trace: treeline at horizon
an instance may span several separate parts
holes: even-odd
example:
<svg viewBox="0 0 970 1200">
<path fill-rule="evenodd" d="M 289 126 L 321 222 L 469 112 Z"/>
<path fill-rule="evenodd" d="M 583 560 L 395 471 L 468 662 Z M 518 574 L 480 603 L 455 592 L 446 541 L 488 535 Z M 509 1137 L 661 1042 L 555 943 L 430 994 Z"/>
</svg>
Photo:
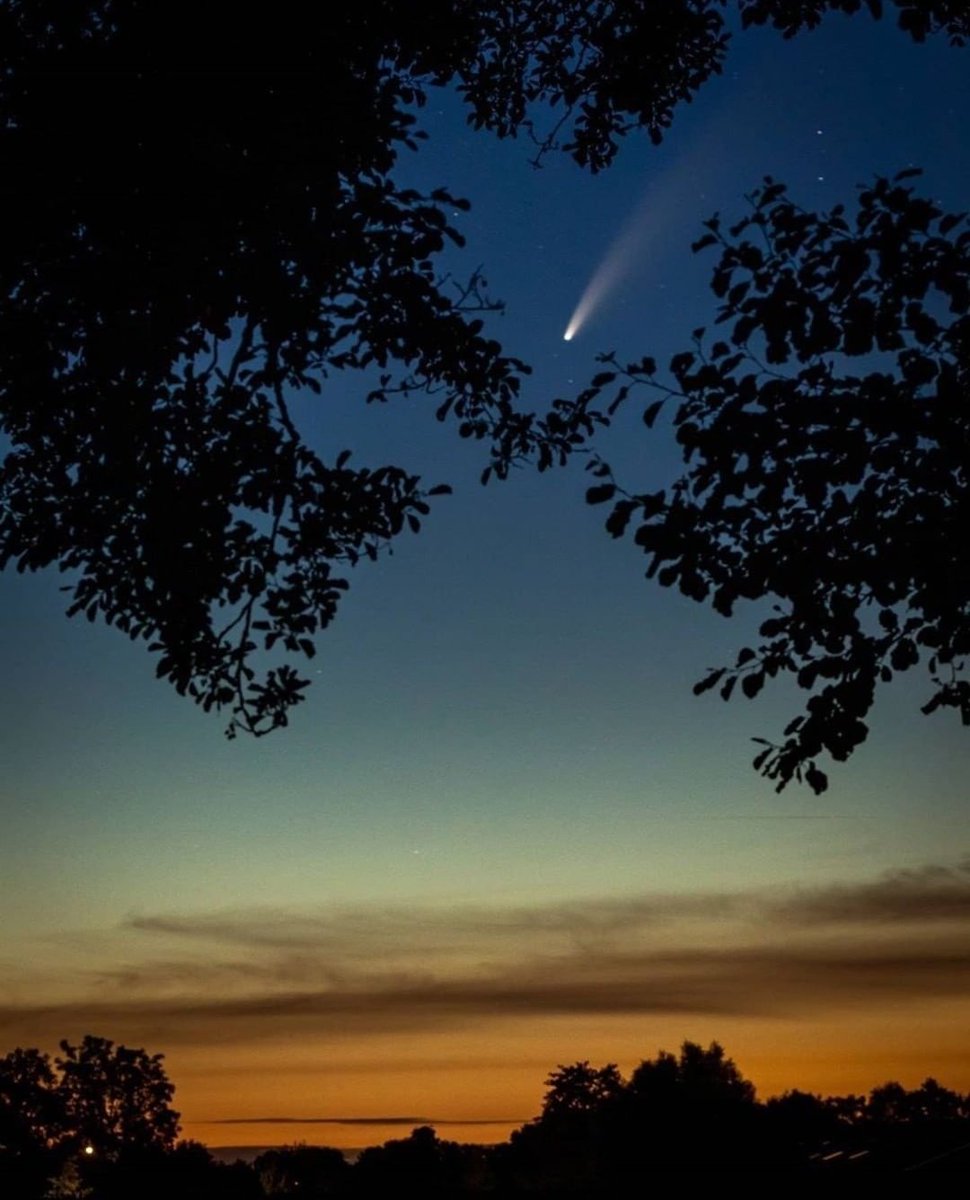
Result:
<svg viewBox="0 0 970 1200">
<path fill-rule="evenodd" d="M 564 1196 L 586 1193 L 618 1197 L 631 1195 L 655 1174 L 703 1170 L 742 1172 L 783 1171 L 806 1174 L 870 1170 L 965 1169 L 970 1162 L 970 1098 L 929 1078 L 912 1090 L 890 1081 L 863 1095 L 825 1096 L 795 1089 L 763 1102 L 717 1041 L 705 1048 L 687 1040 L 677 1054 L 661 1051 L 624 1077 L 614 1063 L 594 1067 L 587 1060 L 558 1066 L 548 1075 L 541 1112 L 497 1145 L 462 1144 L 439 1138 L 431 1125 L 415 1127 L 408 1136 L 362 1150 L 353 1163 L 337 1148 L 299 1144 L 267 1150 L 250 1162 L 218 1162 L 203 1144 L 179 1139 L 179 1113 L 170 1105 L 175 1091 L 162 1066 L 163 1057 L 88 1035 L 78 1046 L 62 1041 L 60 1057 L 20 1047 L 0 1059 L 0 1194 L 7 1200 L 142 1200 L 239 1200 L 406 1195 L 427 1196 Z"/>
</svg>

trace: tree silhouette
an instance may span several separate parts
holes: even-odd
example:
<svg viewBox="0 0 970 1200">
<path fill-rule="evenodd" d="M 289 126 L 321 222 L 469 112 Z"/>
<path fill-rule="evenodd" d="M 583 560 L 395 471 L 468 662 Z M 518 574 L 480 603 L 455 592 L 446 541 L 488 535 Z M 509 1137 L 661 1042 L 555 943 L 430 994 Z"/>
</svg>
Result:
<svg viewBox="0 0 970 1200">
<path fill-rule="evenodd" d="M 619 488 L 607 464 L 597 461 L 592 468 L 604 481 L 586 494 L 592 504 L 615 500 L 606 527 L 615 538 L 632 528 L 634 541 L 650 559 L 648 575 L 729 617 L 741 601 L 774 601 L 772 614 L 760 624 L 761 645 L 741 648 L 733 665 L 713 670 L 693 690 L 757 696 L 767 679 L 786 673 L 811 694 L 804 713 L 790 721 L 780 742 L 764 740 L 754 763 L 780 790 L 794 777 L 821 792 L 828 782 L 816 759 L 824 752 L 841 762 L 863 741 L 877 686 L 921 664 L 933 683 L 923 713 L 953 706 L 970 725 L 970 684 L 963 667 L 970 648 L 970 557 L 964 532 L 970 517 L 967 396 L 970 392 L 970 234 L 962 214 L 947 214 L 903 181 L 920 172 L 910 170 L 861 190 L 856 214 L 806 212 L 770 179 L 752 195 L 750 213 L 726 232 L 716 216 L 694 250 L 715 244 L 721 253 L 711 281 L 725 334 L 712 340 L 696 329 L 693 349 L 673 356 L 666 384 L 651 358 L 601 373 L 588 396 L 623 379 L 611 411 L 639 384 L 655 394 L 643 415 L 649 427 L 668 403 L 687 470 L 669 490 L 636 494 Z"/>
<path fill-rule="evenodd" d="M 661 1051 L 655 1058 L 642 1061 L 632 1073 L 610 1157 L 622 1173 L 640 1173 L 654 1168 L 679 1169 L 690 1167 L 727 1168 L 766 1162 L 771 1150 L 763 1141 L 761 1111 L 755 1102 L 755 1089 L 715 1041 L 706 1048 L 686 1040 L 677 1055 Z"/>
<path fill-rule="evenodd" d="M 0 1059 L 0 1144 L 8 1151 L 45 1150 L 55 1144 L 64 1134 L 66 1116 L 61 1096 L 56 1090 L 56 1079 L 48 1056 L 35 1049 L 17 1048 Z"/>
<path fill-rule="evenodd" d="M 791 1157 L 796 1160 L 825 1142 L 844 1133 L 848 1122 L 843 1119 L 830 1100 L 816 1094 L 794 1089 L 767 1101 L 766 1110 L 771 1137 L 782 1145 L 791 1147 Z"/>
<path fill-rule="evenodd" d="M 442 1140 L 430 1125 L 361 1152 L 353 1166 L 334 1148 L 300 1145 L 265 1151 L 250 1165 L 217 1163 L 200 1142 L 175 1142 L 172 1091 L 159 1059 L 89 1036 L 53 1064 L 39 1051 L 17 1049 L 0 1059 L 0 1194 L 13 1200 L 87 1196 L 91 1200 L 171 1200 L 255 1200 L 259 1197 L 527 1195 L 625 1196 L 667 1179 L 671 1171 L 778 1169 L 790 1171 L 913 1167 L 964 1153 L 970 1138 L 970 1099 L 928 1078 L 916 1089 L 890 1082 L 863 1096 L 824 1097 L 796 1090 L 763 1103 L 719 1043 L 683 1043 L 678 1054 L 663 1051 L 641 1062 L 625 1080 L 614 1064 L 594 1068 L 587 1060 L 560 1066 L 550 1073 L 541 1113 L 498 1146 L 477 1146 Z M 25 1148 L 42 1148 L 41 1157 L 24 1164 L 18 1157 Z M 98 1089 L 107 1095 L 98 1117 Z M 83 1140 L 101 1120 L 96 1139 Z M 137 1099 L 120 1104 L 119 1092 Z"/>
<path fill-rule="evenodd" d="M 498 2 L 373 0 L 232 14 L 180 0 L 159 7 L 132 0 L 33 0 L 0 6 L 0 197 L 0 430 L 12 446 L 0 469 L 0 566 L 69 571 L 70 614 L 107 621 L 157 654 L 157 673 L 202 706 L 230 713 L 228 732 L 264 733 L 285 724 L 308 684 L 295 667 L 335 615 L 351 567 L 418 525 L 435 490 L 400 465 L 356 466 L 334 446 L 325 457 L 310 448 L 290 413 L 292 395 L 331 389 L 356 370 L 377 372 L 371 402 L 409 393 L 436 393 L 434 413 L 488 448 L 489 472 L 503 477 L 515 461 L 561 462 L 596 424 L 582 402 L 561 403 L 542 416 L 517 407 L 524 366 L 484 335 L 478 312 L 494 307 L 480 275 L 456 290 L 436 274 L 435 258 L 448 242 L 461 241 L 449 214 L 466 206 L 443 188 L 423 196 L 394 182 L 395 160 L 422 137 L 414 118 L 430 85 L 454 85 L 468 106 L 470 123 L 505 137 L 529 132 L 541 157 L 559 148 L 593 171 L 610 165 L 622 136 L 641 127 L 659 141 L 676 108 L 721 69 L 731 41 L 722 0 Z M 773 23 L 789 37 L 831 10 L 856 12 L 861 0 L 737 0 L 743 25 Z M 900 26 L 916 40 L 940 31 L 956 42 L 967 35 L 970 19 L 959 0 L 892 0 Z"/>
<path fill-rule="evenodd" d="M 541 1116 L 513 1133 L 508 1147 L 497 1157 L 498 1173 L 509 1187 L 568 1194 L 607 1189 L 604 1194 L 621 1195 L 656 1170 L 717 1169 L 767 1163 L 775 1151 L 765 1143 L 764 1111 L 756 1104 L 754 1089 L 716 1041 L 706 1048 L 686 1040 L 677 1055 L 662 1051 L 655 1058 L 642 1061 L 626 1081 L 613 1063 L 597 1069 L 585 1061 L 558 1067 L 548 1078 Z"/>
<path fill-rule="evenodd" d="M 67 1131 L 66 1115 L 61 1095 L 56 1090 L 56 1079 L 48 1056 L 35 1049 L 17 1048 L 0 1059 L 0 1183 L 10 1194 L 28 1198 L 42 1195 L 47 1180 L 60 1158 L 59 1147 Z"/>
<path fill-rule="evenodd" d="M 162 1066 L 163 1054 L 148 1055 L 143 1049 L 132 1049 L 103 1038 L 87 1035 L 77 1046 L 63 1040 L 60 1044 L 62 1055 L 55 1060 L 60 1073 L 57 1090 L 63 1101 L 68 1126 L 75 1146 L 91 1149 L 94 1158 L 115 1158 L 121 1155 L 154 1150 L 168 1151 L 174 1148 L 179 1128 L 179 1114 L 169 1105 L 175 1091 Z"/>
<path fill-rule="evenodd" d="M 398 1190 L 408 1195 L 423 1196 L 449 1196 L 462 1193 L 467 1183 L 474 1183 L 482 1174 L 482 1154 L 479 1148 L 439 1139 L 433 1127 L 422 1126 L 414 1128 L 406 1139 L 391 1139 L 378 1147 L 369 1147 L 360 1154 L 354 1169 L 352 1194 L 377 1197 L 384 1197 Z"/>
<path fill-rule="evenodd" d="M 599 1068 L 593 1067 L 586 1060 L 569 1065 L 559 1065 L 547 1078 L 541 1120 L 548 1123 L 555 1123 L 592 1113 L 620 1095 L 624 1086 L 623 1081 L 616 1064 L 611 1063 Z"/>
<path fill-rule="evenodd" d="M 414 144 L 415 80 L 448 75 L 465 39 L 462 6 L 381 3 L 288 9 L 267 22 L 255 12 L 226 23 L 223 13 L 181 2 L 162 11 L 128 0 L 63 6 L 43 1 L 0 10 L 0 143 L 6 220 L 0 238 L 0 412 L 13 447 L 0 476 L 0 562 L 29 570 L 55 563 L 75 573 L 69 613 L 101 617 L 158 653 L 157 673 L 204 706 L 230 709 L 230 729 L 260 733 L 283 724 L 305 685 L 288 661 L 256 674 L 257 650 L 312 655 L 314 634 L 332 619 L 346 582 L 339 571 L 378 551 L 428 510 L 420 480 L 399 467 L 353 468 L 343 452 L 326 463 L 306 445 L 291 418 L 287 401 L 295 390 L 318 392 L 329 376 L 370 367 L 382 372 L 373 402 L 413 389 L 440 388 L 439 411 L 457 417 L 464 435 L 493 438 L 503 454 L 517 439 L 512 406 L 522 371 L 468 314 L 490 306 L 477 279 L 453 297 L 436 278 L 431 259 L 456 235 L 445 212 L 467 206 L 442 189 L 428 197 L 395 185 L 390 173 L 400 149 Z"/>
<path fill-rule="evenodd" d="M 753 1102 L 755 1094 L 754 1086 L 742 1076 L 732 1059 L 726 1057 L 722 1045 L 713 1041 L 706 1049 L 695 1042 L 684 1041 L 678 1057 L 661 1050 L 655 1059 L 642 1061 L 632 1074 L 629 1085 L 631 1093 L 645 1103 L 660 1108 L 677 1099 L 691 1105 L 747 1105 Z"/>
<path fill-rule="evenodd" d="M 61 1056 L 54 1059 L 34 1049 L 15 1049 L 0 1060 L 0 1181 L 9 1181 L 12 1195 L 24 1198 L 45 1195 L 49 1183 L 51 1194 L 86 1195 L 93 1180 L 99 1200 L 120 1195 L 156 1196 L 151 1180 L 159 1174 L 162 1157 L 168 1170 L 177 1169 L 184 1178 L 190 1165 L 198 1176 L 209 1161 L 204 1148 L 201 1167 L 190 1146 L 180 1147 L 180 1157 L 172 1158 L 178 1131 L 178 1114 L 169 1105 L 175 1091 L 162 1066 L 163 1056 L 116 1044 L 106 1039 L 89 1035 L 76 1045 L 61 1041 Z M 117 1175 L 116 1167 L 128 1173 L 123 1179 Z"/>
<path fill-rule="evenodd" d="M 330 1147 L 295 1145 L 268 1151 L 258 1156 L 253 1162 L 253 1169 L 258 1177 L 264 1195 L 280 1197 L 297 1196 L 310 1198 L 314 1200 L 334 1195 L 341 1191 L 350 1167 L 340 1151 Z"/>
<path fill-rule="evenodd" d="M 868 1121 L 897 1124 L 956 1121 L 970 1116 L 966 1097 L 943 1087 L 934 1078 L 927 1078 L 918 1089 L 908 1090 L 897 1082 L 891 1081 L 871 1091 L 866 1108 L 866 1117 Z"/>
</svg>

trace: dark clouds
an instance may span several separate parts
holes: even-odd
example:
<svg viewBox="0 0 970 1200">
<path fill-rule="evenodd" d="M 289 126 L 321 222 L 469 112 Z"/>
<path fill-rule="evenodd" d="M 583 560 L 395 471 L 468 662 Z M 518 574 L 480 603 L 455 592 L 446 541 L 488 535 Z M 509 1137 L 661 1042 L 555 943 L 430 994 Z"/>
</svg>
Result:
<svg viewBox="0 0 970 1200">
<path fill-rule="evenodd" d="M 67 1004 L 0 1004 L 0 1029 L 4 1042 L 45 1041 L 72 1031 L 107 1031 L 113 1037 L 164 1045 L 247 1042 L 299 1034 L 329 1037 L 479 1026 L 494 1019 L 666 1014 L 792 1017 L 970 994 L 970 865 L 964 862 L 819 889 L 690 896 L 646 896 L 525 908 L 347 910 L 331 913 L 248 912 L 137 918 L 124 932 L 130 961 Z"/>
<path fill-rule="evenodd" d="M 773 914 L 776 918 L 798 924 L 887 924 L 903 922 L 970 922 L 970 858 L 952 866 L 933 865 L 914 870 L 891 872 L 870 883 L 837 886 L 802 892 L 775 905 Z"/>
<path fill-rule="evenodd" d="M 932 865 L 887 873 L 874 880 L 809 889 L 767 889 L 748 892 L 684 894 L 651 894 L 516 907 L 457 906 L 449 909 L 403 905 L 392 908 L 366 907 L 311 913 L 280 910 L 247 910 L 187 916 L 143 916 L 131 918 L 127 925 L 134 930 L 211 943 L 320 955 L 333 952 L 345 959 L 366 959 L 393 951 L 397 953 L 447 952 L 467 947 L 470 938 L 479 943 L 525 935 L 533 939 L 543 935 L 565 937 L 577 944 L 687 920 L 723 920 L 748 917 L 774 925 L 885 923 L 904 921 L 970 920 L 970 861 L 969 857 L 953 865 Z"/>
</svg>

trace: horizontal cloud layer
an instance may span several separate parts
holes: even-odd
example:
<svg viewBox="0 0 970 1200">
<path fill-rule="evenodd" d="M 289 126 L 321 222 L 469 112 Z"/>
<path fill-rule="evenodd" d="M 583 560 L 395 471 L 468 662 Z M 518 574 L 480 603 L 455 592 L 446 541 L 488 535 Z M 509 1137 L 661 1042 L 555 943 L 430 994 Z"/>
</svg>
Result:
<svg viewBox="0 0 970 1200">
<path fill-rule="evenodd" d="M 884 1005 L 920 997 L 962 997 L 970 993 L 970 863 L 962 862 L 821 889 L 697 895 L 649 895 L 534 907 L 361 909 L 299 914 L 264 910 L 132 919 L 117 936 L 128 961 L 84 984 L 70 1001 L 0 1004 L 0 1028 L 4 1042 L 47 1041 L 72 1029 L 108 1031 L 112 1037 L 164 1045 L 247 1042 L 300 1032 L 326 1036 L 444 1028 L 518 1017 L 632 1014 L 711 1014 L 780 1017 Z"/>
</svg>

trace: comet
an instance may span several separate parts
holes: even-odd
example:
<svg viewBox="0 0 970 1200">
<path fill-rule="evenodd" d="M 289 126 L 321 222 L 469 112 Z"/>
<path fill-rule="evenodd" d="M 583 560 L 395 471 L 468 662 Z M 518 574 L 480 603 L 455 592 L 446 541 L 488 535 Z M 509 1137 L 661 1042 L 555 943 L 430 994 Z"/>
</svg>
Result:
<svg viewBox="0 0 970 1200">
<path fill-rule="evenodd" d="M 669 165 L 658 180 L 650 185 L 633 212 L 609 246 L 582 293 L 563 334 L 563 341 L 570 342 L 575 338 L 610 294 L 614 292 L 637 267 L 648 250 L 684 215 L 685 197 L 685 180 L 689 179 L 696 185 L 699 179 L 710 178 L 712 166 L 720 161 L 718 147 L 723 144 L 729 130 L 727 116 L 723 115 L 709 123 L 692 144 L 675 162 Z"/>
<path fill-rule="evenodd" d="M 575 307 L 563 334 L 563 341 L 572 341 L 609 294 L 614 291 L 632 271 L 641 258 L 649 242 L 654 240 L 665 216 L 672 215 L 674 194 L 672 184 L 655 189 L 651 189 L 609 247 L 600 263 L 595 270 Z M 666 200 L 668 213 L 662 212 Z"/>
</svg>

